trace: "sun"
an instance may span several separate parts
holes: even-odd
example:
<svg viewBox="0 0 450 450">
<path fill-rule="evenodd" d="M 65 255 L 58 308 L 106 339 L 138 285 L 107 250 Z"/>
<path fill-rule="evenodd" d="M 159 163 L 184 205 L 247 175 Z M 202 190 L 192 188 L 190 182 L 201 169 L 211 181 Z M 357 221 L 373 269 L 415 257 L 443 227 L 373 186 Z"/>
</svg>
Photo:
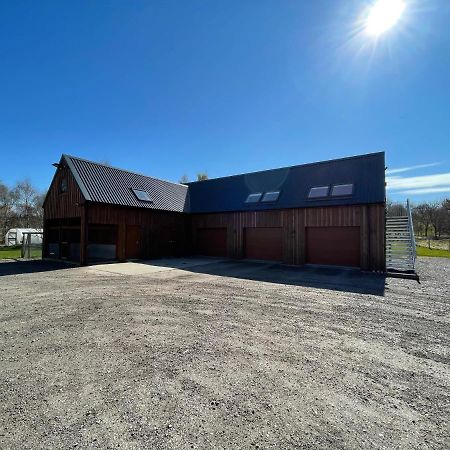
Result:
<svg viewBox="0 0 450 450">
<path fill-rule="evenodd" d="M 369 10 L 368 16 L 365 25 L 365 31 L 372 36 L 379 36 L 394 26 L 400 19 L 406 7 L 404 0 L 376 0 Z"/>
</svg>

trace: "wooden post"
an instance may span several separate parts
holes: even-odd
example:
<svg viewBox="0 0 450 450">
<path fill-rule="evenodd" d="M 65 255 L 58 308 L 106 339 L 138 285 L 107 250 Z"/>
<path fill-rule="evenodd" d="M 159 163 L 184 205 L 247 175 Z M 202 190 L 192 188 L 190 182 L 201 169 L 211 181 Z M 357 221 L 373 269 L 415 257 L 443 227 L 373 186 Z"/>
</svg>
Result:
<svg viewBox="0 0 450 450">
<path fill-rule="evenodd" d="M 119 221 L 117 232 L 117 237 L 116 252 L 117 258 L 120 262 L 125 261 L 126 257 L 126 225 L 125 221 L 121 217 Z"/>
<path fill-rule="evenodd" d="M 88 218 L 87 203 L 83 203 L 85 204 L 80 205 L 82 209 L 81 212 L 81 218 L 80 241 L 80 265 L 83 266 L 87 265 L 87 251 L 88 235 L 87 237 L 88 231 Z"/>
</svg>

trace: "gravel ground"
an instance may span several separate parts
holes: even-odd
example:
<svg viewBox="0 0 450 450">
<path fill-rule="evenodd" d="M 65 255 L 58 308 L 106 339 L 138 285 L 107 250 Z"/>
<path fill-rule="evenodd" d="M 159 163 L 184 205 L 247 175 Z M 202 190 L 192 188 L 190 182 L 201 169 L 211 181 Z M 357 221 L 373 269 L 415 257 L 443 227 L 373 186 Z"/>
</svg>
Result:
<svg viewBox="0 0 450 450">
<path fill-rule="evenodd" d="M 174 270 L 144 275 L 120 275 L 90 268 L 68 268 L 37 262 L 0 264 L 0 449 L 104 448 L 113 449 L 216 449 L 316 448 L 321 449 L 450 449 L 450 260 L 421 258 L 419 262 L 420 284 L 411 280 L 387 279 L 384 291 L 365 290 L 360 278 L 338 285 L 335 273 L 331 283 L 320 283 L 313 277 L 297 276 L 298 270 L 234 263 L 218 263 L 191 271 Z"/>
</svg>

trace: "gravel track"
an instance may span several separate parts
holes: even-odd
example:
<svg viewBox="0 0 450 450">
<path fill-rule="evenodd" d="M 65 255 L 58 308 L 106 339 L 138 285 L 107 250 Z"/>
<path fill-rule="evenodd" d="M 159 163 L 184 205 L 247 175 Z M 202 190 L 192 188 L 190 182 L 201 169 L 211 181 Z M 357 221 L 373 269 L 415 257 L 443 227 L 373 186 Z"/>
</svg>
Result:
<svg viewBox="0 0 450 450">
<path fill-rule="evenodd" d="M 220 263 L 194 272 L 174 270 L 142 276 L 119 275 L 88 268 L 65 268 L 30 262 L 22 272 L 20 263 L 0 263 L 0 280 L 0 449 L 100 448 L 105 449 L 218 449 L 310 449 L 450 449 L 450 259 L 422 258 L 418 261 L 421 284 L 411 280 L 387 279 L 384 295 L 354 291 L 333 282 L 325 289 L 304 280 L 295 282 L 295 271 L 286 268 L 286 285 L 281 270 L 235 263 Z"/>
</svg>

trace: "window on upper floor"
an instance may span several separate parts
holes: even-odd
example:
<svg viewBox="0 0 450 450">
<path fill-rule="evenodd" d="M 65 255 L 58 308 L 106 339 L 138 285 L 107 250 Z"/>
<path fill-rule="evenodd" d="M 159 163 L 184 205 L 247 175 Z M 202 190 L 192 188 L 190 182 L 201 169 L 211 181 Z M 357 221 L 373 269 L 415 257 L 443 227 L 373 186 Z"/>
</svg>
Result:
<svg viewBox="0 0 450 450">
<path fill-rule="evenodd" d="M 255 203 L 259 202 L 262 196 L 262 193 L 252 193 L 251 195 L 250 193 L 245 201 L 245 203 Z"/>
<path fill-rule="evenodd" d="M 270 192 L 265 192 L 262 199 L 262 202 L 274 202 L 278 200 L 280 193 L 280 191 L 268 191 Z"/>
<path fill-rule="evenodd" d="M 340 196 L 349 196 L 353 194 L 353 189 L 354 185 L 352 184 L 337 184 L 332 186 L 331 192 L 331 196 L 333 197 Z"/>
<path fill-rule="evenodd" d="M 67 176 L 63 176 L 60 181 L 59 190 L 60 193 L 66 193 L 68 190 L 68 181 Z"/>
<path fill-rule="evenodd" d="M 311 188 L 308 194 L 308 199 L 318 199 L 327 197 L 329 192 L 329 186 L 317 186 Z"/>
</svg>

